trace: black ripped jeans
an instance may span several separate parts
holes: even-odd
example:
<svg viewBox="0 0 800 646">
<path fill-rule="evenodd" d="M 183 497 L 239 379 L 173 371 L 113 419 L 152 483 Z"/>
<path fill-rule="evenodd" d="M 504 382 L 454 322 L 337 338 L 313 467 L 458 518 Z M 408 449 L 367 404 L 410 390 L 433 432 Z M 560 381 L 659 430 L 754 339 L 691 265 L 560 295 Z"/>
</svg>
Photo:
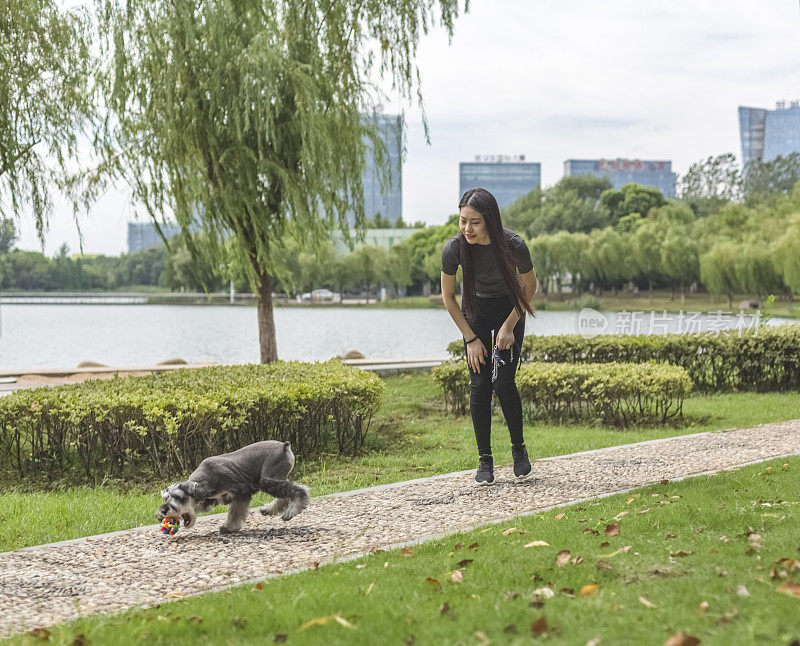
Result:
<svg viewBox="0 0 800 646">
<path fill-rule="evenodd" d="M 516 386 L 515 379 L 524 333 L 525 317 L 521 318 L 513 329 L 515 341 L 514 362 L 510 361 L 511 349 L 500 351 L 500 357 L 505 361 L 505 365 L 499 365 L 496 382 L 492 385 L 492 331 L 496 334 L 513 309 L 511 298 L 507 296 L 490 298 L 476 298 L 476 311 L 472 317 L 467 317 L 467 321 L 473 331 L 480 339 L 487 351 L 486 364 L 481 364 L 479 374 L 469 368 L 471 381 L 470 394 L 470 409 L 479 454 L 491 453 L 491 404 L 493 392 L 497 394 L 513 444 L 521 444 L 523 440 L 522 409 L 520 396 Z"/>
</svg>

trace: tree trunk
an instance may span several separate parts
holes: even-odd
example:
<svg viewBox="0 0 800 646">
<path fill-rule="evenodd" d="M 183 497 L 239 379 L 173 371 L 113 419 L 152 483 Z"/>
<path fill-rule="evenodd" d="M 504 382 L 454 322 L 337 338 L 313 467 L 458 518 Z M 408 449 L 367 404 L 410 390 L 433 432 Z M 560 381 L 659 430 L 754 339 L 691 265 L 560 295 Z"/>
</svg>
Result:
<svg viewBox="0 0 800 646">
<path fill-rule="evenodd" d="M 257 300 L 257 310 L 259 334 L 260 354 L 260 363 L 266 363 L 274 362 L 278 360 L 273 311 L 272 294 L 272 284 L 270 276 L 266 273 L 260 275 L 260 282 Z"/>
</svg>

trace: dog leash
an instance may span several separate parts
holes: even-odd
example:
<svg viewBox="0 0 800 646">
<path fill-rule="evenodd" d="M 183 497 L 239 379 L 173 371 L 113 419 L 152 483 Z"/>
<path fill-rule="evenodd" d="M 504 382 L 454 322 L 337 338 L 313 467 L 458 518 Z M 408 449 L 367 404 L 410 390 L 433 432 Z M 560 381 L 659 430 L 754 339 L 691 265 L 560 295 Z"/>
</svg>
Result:
<svg viewBox="0 0 800 646">
<path fill-rule="evenodd" d="M 493 349 L 492 354 L 492 375 L 491 379 L 492 383 L 496 382 L 500 365 L 507 365 L 507 363 L 500 355 L 500 351 L 497 347 L 496 343 L 494 330 L 492 330 L 492 345 Z M 516 347 L 516 341 L 514 341 L 510 349 L 510 363 L 514 363 L 515 359 L 514 355 L 514 351 Z"/>
</svg>

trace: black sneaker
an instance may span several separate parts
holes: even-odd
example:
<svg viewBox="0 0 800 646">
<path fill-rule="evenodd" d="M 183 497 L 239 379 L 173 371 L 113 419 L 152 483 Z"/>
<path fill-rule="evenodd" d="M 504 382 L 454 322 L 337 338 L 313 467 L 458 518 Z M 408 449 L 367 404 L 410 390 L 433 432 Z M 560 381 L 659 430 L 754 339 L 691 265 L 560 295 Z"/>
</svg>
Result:
<svg viewBox="0 0 800 646">
<path fill-rule="evenodd" d="M 475 486 L 483 486 L 490 485 L 494 482 L 493 467 L 493 459 L 492 454 L 479 454 L 479 464 L 475 479 Z"/>
<path fill-rule="evenodd" d="M 524 442 L 523 444 L 516 445 L 512 444 L 512 455 L 514 463 L 513 469 L 515 477 L 519 480 L 525 479 L 531 472 L 532 468 Z"/>
</svg>

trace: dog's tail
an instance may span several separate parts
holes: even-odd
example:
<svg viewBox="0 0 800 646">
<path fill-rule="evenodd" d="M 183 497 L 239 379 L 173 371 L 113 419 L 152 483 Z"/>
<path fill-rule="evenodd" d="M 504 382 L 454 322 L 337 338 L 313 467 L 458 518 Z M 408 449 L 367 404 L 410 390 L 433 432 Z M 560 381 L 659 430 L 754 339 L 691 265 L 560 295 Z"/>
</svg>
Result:
<svg viewBox="0 0 800 646">
<path fill-rule="evenodd" d="M 275 515 L 282 514 L 282 518 L 285 522 L 306 509 L 310 502 L 310 496 L 308 487 L 287 481 L 263 477 L 260 482 L 261 489 L 270 495 L 276 497 L 274 501 L 260 510 L 263 515 Z"/>
</svg>

